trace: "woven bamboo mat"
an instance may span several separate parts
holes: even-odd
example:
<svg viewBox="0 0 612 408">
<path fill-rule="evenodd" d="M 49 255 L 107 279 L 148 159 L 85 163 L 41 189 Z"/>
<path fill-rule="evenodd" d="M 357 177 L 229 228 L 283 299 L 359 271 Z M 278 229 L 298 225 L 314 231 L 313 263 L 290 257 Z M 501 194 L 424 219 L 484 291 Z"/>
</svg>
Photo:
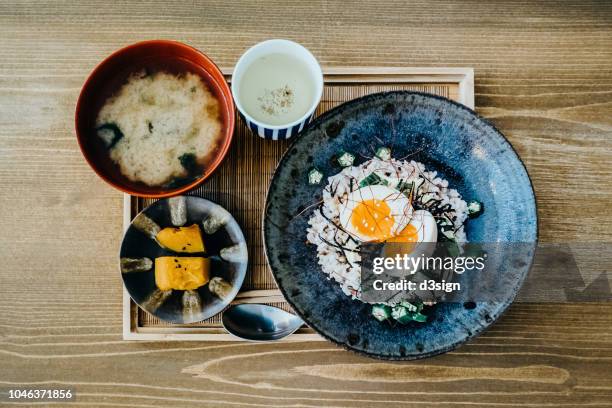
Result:
<svg viewBox="0 0 612 408">
<path fill-rule="evenodd" d="M 290 311 L 289 306 L 280 295 L 265 257 L 262 239 L 262 217 L 267 188 L 277 164 L 290 142 L 265 140 L 250 133 L 247 127 L 238 118 L 233 144 L 225 161 L 210 180 L 190 193 L 211 200 L 225 207 L 236 219 L 241 226 L 247 240 L 249 253 L 249 266 L 241 293 L 234 303 L 249 302 L 268 303 Z M 462 84 L 450 77 L 448 82 L 424 83 L 409 82 L 409 78 L 399 82 L 403 77 L 395 75 L 392 83 L 386 77 L 380 77 L 380 82 L 373 82 L 368 75 L 368 83 L 363 83 L 354 78 L 343 78 L 339 75 L 334 83 L 327 78 L 321 102 L 317 110 L 317 115 L 349 100 L 373 93 L 394 90 L 410 90 L 430 93 L 461 101 L 466 96 L 462 94 Z M 194 328 L 210 329 L 210 333 L 221 333 L 220 315 L 198 323 L 178 326 L 166 323 L 143 311 L 130 301 L 131 305 L 126 309 L 131 321 L 128 332 L 133 334 L 142 329 L 149 334 L 155 332 L 154 328 L 160 328 L 166 333 L 169 327 Z M 129 212 L 131 217 L 156 200 L 130 197 Z M 306 327 L 303 332 L 310 332 Z M 473 101 L 473 86 L 471 97 Z"/>
</svg>

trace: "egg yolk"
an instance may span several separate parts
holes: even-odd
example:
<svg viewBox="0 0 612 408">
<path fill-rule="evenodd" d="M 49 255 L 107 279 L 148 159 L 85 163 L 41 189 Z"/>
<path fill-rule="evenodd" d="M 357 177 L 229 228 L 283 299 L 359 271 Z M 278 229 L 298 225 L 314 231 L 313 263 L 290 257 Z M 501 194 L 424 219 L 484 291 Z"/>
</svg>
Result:
<svg viewBox="0 0 612 408">
<path fill-rule="evenodd" d="M 384 245 L 384 256 L 386 257 L 395 258 L 397 255 L 402 256 L 412 254 L 417 244 L 418 238 L 418 231 L 414 225 L 408 224 L 399 234 L 386 240 L 385 243 L 393 243 L 393 245 Z"/>
<path fill-rule="evenodd" d="M 394 220 L 391 214 L 391 210 L 389 206 L 386 202 L 381 200 L 372 199 L 359 202 L 353 210 L 351 216 L 351 223 L 354 228 L 359 234 L 371 237 L 373 241 L 383 241 L 392 236 L 392 228 L 394 224 Z"/>
<path fill-rule="evenodd" d="M 371 199 L 359 202 L 353 210 L 350 220 L 353 228 L 361 235 L 372 237 L 371 241 L 380 242 L 414 243 L 418 241 L 418 231 L 414 225 L 408 224 L 398 235 L 393 235 L 392 231 L 395 221 L 388 204 L 382 200 Z"/>
<path fill-rule="evenodd" d="M 409 224 L 397 235 L 387 239 L 386 242 L 401 242 L 408 243 L 417 242 L 418 238 L 418 232 L 415 226 L 411 224 Z"/>
</svg>

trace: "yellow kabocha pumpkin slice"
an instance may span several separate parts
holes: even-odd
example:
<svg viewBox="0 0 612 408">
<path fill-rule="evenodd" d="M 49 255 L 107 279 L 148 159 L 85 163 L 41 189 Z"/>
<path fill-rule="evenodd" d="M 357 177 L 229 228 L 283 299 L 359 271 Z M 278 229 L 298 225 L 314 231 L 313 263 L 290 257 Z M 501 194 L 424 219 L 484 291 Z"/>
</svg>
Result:
<svg viewBox="0 0 612 408">
<path fill-rule="evenodd" d="M 155 259 L 155 279 L 157 287 L 163 291 L 172 289 L 177 290 L 194 290 L 204 285 L 209 281 L 210 273 L 210 259 L 201 257 L 159 257 Z"/>
<path fill-rule="evenodd" d="M 180 253 L 198 253 L 205 252 L 205 247 L 202 239 L 202 235 L 198 224 L 194 224 L 187 227 L 170 227 L 162 229 L 157 235 L 156 238 L 159 244 L 168 249 Z"/>
</svg>

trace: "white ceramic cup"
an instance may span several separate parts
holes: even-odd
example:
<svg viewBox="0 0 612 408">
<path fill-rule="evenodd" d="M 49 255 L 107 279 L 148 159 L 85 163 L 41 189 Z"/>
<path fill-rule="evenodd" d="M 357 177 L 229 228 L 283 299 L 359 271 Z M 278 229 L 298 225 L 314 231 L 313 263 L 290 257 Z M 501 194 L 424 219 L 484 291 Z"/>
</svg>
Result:
<svg viewBox="0 0 612 408">
<path fill-rule="evenodd" d="M 236 64 L 232 77 L 231 90 L 235 103 L 240 115 L 252 132 L 266 139 L 279 140 L 287 139 L 299 133 L 308 123 L 312 118 L 321 98 L 323 91 L 323 76 L 321 68 L 318 62 L 311 52 L 301 45 L 293 41 L 281 39 L 272 39 L 257 44 L 247 50 L 240 58 Z M 292 122 L 279 125 L 266 124 L 253 118 L 244 108 L 240 99 L 240 86 L 243 75 L 249 66 L 257 59 L 269 54 L 285 54 L 302 61 L 311 72 L 315 87 L 312 100 L 309 108 L 303 116 Z"/>
</svg>

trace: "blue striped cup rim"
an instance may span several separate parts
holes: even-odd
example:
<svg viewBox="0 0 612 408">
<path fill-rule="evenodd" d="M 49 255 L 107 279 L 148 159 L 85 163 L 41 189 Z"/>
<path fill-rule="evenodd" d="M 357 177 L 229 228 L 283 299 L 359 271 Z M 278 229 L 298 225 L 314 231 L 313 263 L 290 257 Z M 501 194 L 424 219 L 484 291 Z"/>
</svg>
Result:
<svg viewBox="0 0 612 408">
<path fill-rule="evenodd" d="M 301 122 L 289 127 L 285 127 L 277 129 L 273 129 L 263 126 L 261 126 L 254 122 L 250 122 L 239 110 L 239 115 L 244 122 L 246 127 L 253 133 L 263 138 L 271 140 L 285 140 L 297 135 L 300 132 L 305 129 L 314 116 L 314 111 Z"/>
<path fill-rule="evenodd" d="M 291 129 L 291 134 L 287 138 L 293 136 L 293 128 L 297 126 L 304 128 L 312 118 L 317 107 L 321 99 L 323 91 L 323 74 L 320 66 L 317 60 L 310 51 L 300 44 L 289 40 L 281 39 L 271 39 L 255 44 L 242 54 L 235 66 L 232 78 L 231 90 L 236 107 L 240 115 L 250 129 L 255 133 L 259 134 L 258 131 L 253 130 L 251 124 L 255 124 L 258 128 L 282 131 L 284 128 L 287 132 Z M 316 73 L 318 78 L 317 87 L 319 91 L 318 97 L 314 98 L 311 106 L 307 113 L 295 121 L 286 124 L 278 125 L 272 125 L 263 123 L 252 118 L 242 106 L 238 97 L 239 92 L 235 73 L 241 69 L 249 55 L 259 49 L 267 46 L 271 47 L 275 46 L 292 48 L 305 55 L 313 64 L 316 68 Z M 264 138 L 266 138 L 264 130 Z"/>
</svg>

